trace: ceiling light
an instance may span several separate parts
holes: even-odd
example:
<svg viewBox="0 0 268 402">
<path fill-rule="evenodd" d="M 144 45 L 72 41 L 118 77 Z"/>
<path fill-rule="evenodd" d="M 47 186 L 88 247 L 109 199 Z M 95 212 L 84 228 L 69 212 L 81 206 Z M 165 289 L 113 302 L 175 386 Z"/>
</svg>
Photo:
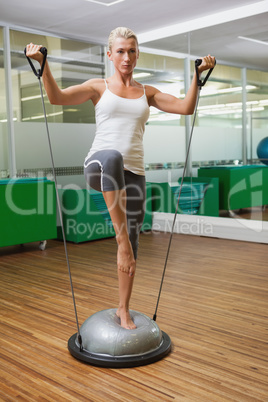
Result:
<svg viewBox="0 0 268 402">
<path fill-rule="evenodd" d="M 229 109 L 227 108 L 223 110 L 201 110 L 203 111 L 199 113 L 199 117 L 210 115 L 221 115 L 232 114 L 236 114 L 241 115 L 242 113 L 242 108 L 232 109 L 234 108 Z M 264 109 L 264 107 L 256 107 L 252 108 L 247 108 L 246 111 L 248 112 L 259 111 L 263 111 Z"/>
<path fill-rule="evenodd" d="M 22 103 L 24 101 L 27 101 L 41 98 L 41 95 L 36 95 L 34 96 L 25 97 L 21 98 Z M 46 96 L 45 94 L 44 96 Z"/>
<path fill-rule="evenodd" d="M 237 92 L 242 91 L 242 87 L 234 87 L 230 88 L 227 88 L 218 90 L 218 93 L 224 93 Z M 246 88 L 246 90 L 251 90 L 256 89 L 256 86 L 251 85 L 247 85 Z"/>
<path fill-rule="evenodd" d="M 211 109 L 217 109 L 224 108 L 227 106 L 224 104 L 217 104 L 213 105 L 199 106 L 198 105 L 198 110 Z"/>
<path fill-rule="evenodd" d="M 242 91 L 242 87 L 240 86 L 238 87 L 233 87 L 220 89 L 208 88 L 204 88 L 203 92 L 201 92 L 201 96 L 208 96 L 221 94 L 228 93 L 236 92 L 240 92 Z M 246 88 L 247 91 L 252 90 L 258 88 L 255 86 L 251 85 L 247 85 Z"/>
<path fill-rule="evenodd" d="M 199 116 L 210 115 L 238 113 L 242 113 L 242 102 L 238 102 L 234 103 L 220 104 L 213 105 L 199 106 L 198 107 Z M 268 105 L 268 100 L 264 100 L 262 101 L 250 101 L 246 102 L 247 109 L 246 107 L 247 112 L 256 111 L 262 111 L 264 110 L 264 106 Z"/>
<path fill-rule="evenodd" d="M 22 121 L 34 120 L 43 119 L 44 117 L 44 115 L 37 115 L 39 116 L 34 116 L 26 118 L 23 118 Z M 63 115 L 63 111 L 59 111 L 61 112 L 58 112 L 47 114 L 47 117 L 51 117 L 61 115 Z"/>
<path fill-rule="evenodd" d="M 264 45 L 268 45 L 268 42 L 263 41 L 251 38 L 240 36 L 237 37 L 240 39 L 241 39 L 249 41 L 260 44 Z"/>
<path fill-rule="evenodd" d="M 2 119 L 4 120 L 0 120 L 0 123 L 6 123 L 9 121 L 6 119 Z M 13 118 L 13 121 L 17 121 L 17 118 Z"/>
<path fill-rule="evenodd" d="M 109 7 L 110 6 L 112 6 L 118 3 L 125 1 L 126 0 L 86 0 L 86 1 L 98 4 Z"/>
<path fill-rule="evenodd" d="M 255 105 L 259 104 L 259 101 L 255 100 L 257 101 L 247 101 L 246 104 L 249 105 Z"/>
<path fill-rule="evenodd" d="M 152 75 L 149 73 L 145 73 L 141 72 L 143 73 L 137 73 L 133 75 L 133 78 L 136 78 L 134 79 L 139 78 L 144 78 Z"/>
<path fill-rule="evenodd" d="M 181 116 L 179 115 L 170 114 L 160 113 L 161 114 L 150 116 L 150 117 L 148 121 L 150 122 L 163 121 L 161 122 L 170 121 L 177 121 L 181 119 Z"/>
</svg>

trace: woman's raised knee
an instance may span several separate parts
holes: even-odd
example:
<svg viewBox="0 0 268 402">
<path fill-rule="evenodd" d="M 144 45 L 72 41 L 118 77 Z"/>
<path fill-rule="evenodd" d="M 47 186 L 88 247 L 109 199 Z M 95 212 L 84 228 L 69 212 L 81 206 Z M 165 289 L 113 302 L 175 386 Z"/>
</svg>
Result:
<svg viewBox="0 0 268 402">
<path fill-rule="evenodd" d="M 106 163 L 108 167 L 111 163 L 114 166 L 118 166 L 118 167 L 123 169 L 123 159 L 122 155 L 119 151 L 115 150 L 110 150 L 107 152 L 106 159 Z"/>
</svg>

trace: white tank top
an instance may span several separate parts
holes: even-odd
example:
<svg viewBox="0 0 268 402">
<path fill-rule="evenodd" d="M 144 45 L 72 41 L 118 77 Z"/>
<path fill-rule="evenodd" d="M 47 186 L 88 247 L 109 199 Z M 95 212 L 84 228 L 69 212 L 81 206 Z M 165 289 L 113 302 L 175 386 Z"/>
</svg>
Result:
<svg viewBox="0 0 268 402">
<path fill-rule="evenodd" d="M 118 150 L 122 155 L 125 169 L 129 170 L 138 175 L 145 175 L 143 143 L 143 136 L 146 123 L 149 117 L 149 107 L 144 88 L 144 93 L 140 98 L 130 99 L 121 97 L 111 92 L 108 87 L 105 79 L 106 89 L 101 98 L 95 107 L 96 123 L 96 134 L 91 148 L 86 158 L 91 156 L 96 152 L 101 150 L 114 149 Z"/>
</svg>

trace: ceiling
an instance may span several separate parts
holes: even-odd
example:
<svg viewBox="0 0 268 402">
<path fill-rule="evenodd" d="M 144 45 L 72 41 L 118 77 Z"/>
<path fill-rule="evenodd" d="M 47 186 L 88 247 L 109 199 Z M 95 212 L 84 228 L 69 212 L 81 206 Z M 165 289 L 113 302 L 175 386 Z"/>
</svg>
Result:
<svg viewBox="0 0 268 402">
<path fill-rule="evenodd" d="M 268 1 L 240 0 L 202 0 L 190 0 L 186 1 L 174 0 L 114 0 L 22 0 L 0 0 L 0 25 L 7 25 L 14 28 L 39 30 L 45 33 L 76 39 L 105 44 L 110 31 L 117 26 L 127 26 L 136 32 L 141 46 L 179 53 L 189 53 L 194 56 L 201 56 L 209 53 L 214 55 L 218 61 L 238 66 L 244 66 L 268 72 Z"/>
</svg>

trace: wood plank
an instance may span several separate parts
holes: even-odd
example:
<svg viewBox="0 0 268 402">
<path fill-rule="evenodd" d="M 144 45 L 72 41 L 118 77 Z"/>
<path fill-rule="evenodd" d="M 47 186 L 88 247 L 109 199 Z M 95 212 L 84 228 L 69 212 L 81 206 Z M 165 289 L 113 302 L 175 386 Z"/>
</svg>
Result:
<svg viewBox="0 0 268 402">
<path fill-rule="evenodd" d="M 174 234 L 157 316 L 157 323 L 172 339 L 172 352 L 164 359 L 151 365 L 128 369 L 109 369 L 93 367 L 72 357 L 67 348 L 68 339 L 77 331 L 63 244 L 58 241 L 49 241 L 47 249 L 41 252 L 35 243 L 23 246 L 14 246 L 0 249 L 0 400 L 7 401 L 159 401 L 268 401 L 268 290 L 267 245 Z M 103 309 L 116 307 L 118 300 L 115 238 L 76 245 L 67 243 L 80 325 L 88 316 Z M 170 234 L 160 233 L 141 234 L 138 264 L 131 304 L 131 308 L 153 317 Z"/>
</svg>

